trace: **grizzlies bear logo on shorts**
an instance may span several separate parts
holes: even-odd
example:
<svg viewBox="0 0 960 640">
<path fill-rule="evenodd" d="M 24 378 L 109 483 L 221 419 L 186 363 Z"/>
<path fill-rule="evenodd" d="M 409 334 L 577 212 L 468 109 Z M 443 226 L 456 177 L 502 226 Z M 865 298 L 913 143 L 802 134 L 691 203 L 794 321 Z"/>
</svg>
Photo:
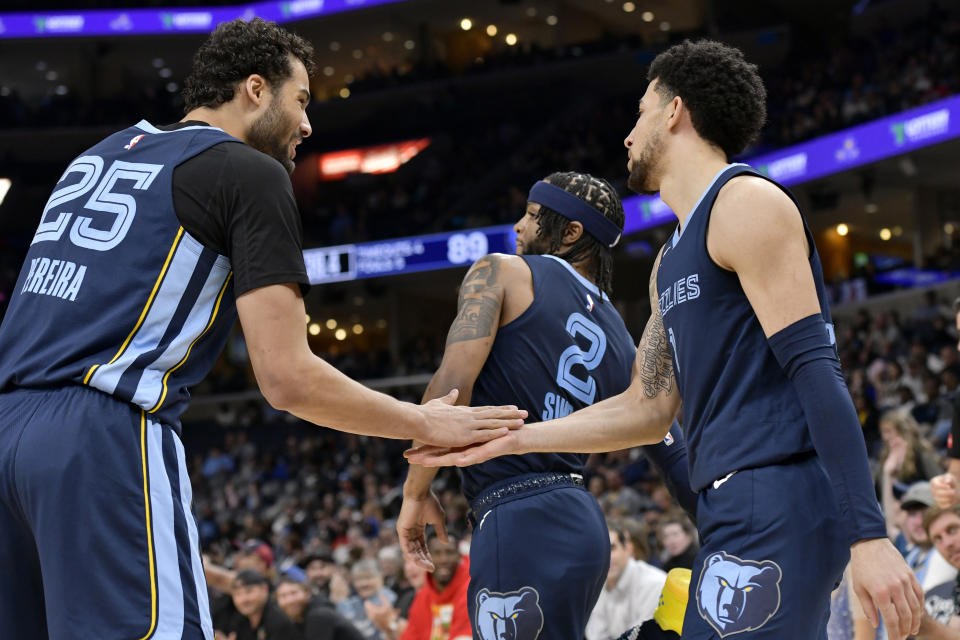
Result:
<svg viewBox="0 0 960 640">
<path fill-rule="evenodd" d="M 706 557 L 697 588 L 697 602 L 700 615 L 723 637 L 760 628 L 776 613 L 780 605 L 780 591 L 779 584 L 782 577 L 782 570 L 776 563 L 768 560 L 760 562 L 744 560 L 721 551 Z"/>
<path fill-rule="evenodd" d="M 539 604 L 539 594 L 533 587 L 524 587 L 516 591 L 507 593 L 492 592 L 484 588 L 477 595 L 475 629 L 481 640 L 537 640 L 543 627 L 544 616 Z"/>
</svg>

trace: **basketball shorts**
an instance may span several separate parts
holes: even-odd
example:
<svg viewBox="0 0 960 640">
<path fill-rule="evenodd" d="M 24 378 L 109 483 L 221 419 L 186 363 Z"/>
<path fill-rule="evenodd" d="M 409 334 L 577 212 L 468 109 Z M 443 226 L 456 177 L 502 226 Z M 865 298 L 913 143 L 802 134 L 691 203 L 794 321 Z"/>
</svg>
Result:
<svg viewBox="0 0 960 640">
<path fill-rule="evenodd" d="M 48 390 L 17 390 L 0 395 L 0 568 L 0 638 L 114 640 L 181 638 L 193 640 L 214 639 L 195 523 L 191 510 L 191 490 L 181 442 L 174 428 L 154 421 L 138 408 L 86 387 L 70 386 Z"/>
<path fill-rule="evenodd" d="M 709 640 L 736 635 L 737 639 L 825 640 L 831 592 L 838 585 L 849 559 L 849 534 L 842 520 L 833 488 L 819 459 L 812 453 L 789 463 L 738 471 L 700 491 L 697 516 L 702 546 L 694 563 L 682 635 L 683 639 Z"/>
<path fill-rule="evenodd" d="M 473 514 L 476 519 L 471 545 L 468 605 L 474 640 L 496 640 L 507 637 L 517 640 L 582 640 L 587 621 L 603 587 L 610 561 L 609 536 L 603 514 L 595 498 L 583 488 L 569 484 L 517 493 Z"/>
</svg>

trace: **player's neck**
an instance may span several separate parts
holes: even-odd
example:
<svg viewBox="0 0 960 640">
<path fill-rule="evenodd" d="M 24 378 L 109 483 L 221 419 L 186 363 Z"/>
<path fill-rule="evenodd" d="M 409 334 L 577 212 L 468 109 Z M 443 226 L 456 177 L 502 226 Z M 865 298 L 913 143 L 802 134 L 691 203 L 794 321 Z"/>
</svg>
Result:
<svg viewBox="0 0 960 640">
<path fill-rule="evenodd" d="M 686 149 L 681 149 L 673 155 L 672 162 L 668 163 L 660 187 L 660 198 L 667 204 L 677 217 L 682 228 L 697 202 L 719 171 L 729 164 L 725 156 L 715 148 L 704 145 L 692 145 Z"/>
<path fill-rule="evenodd" d="M 567 261 L 576 272 L 594 285 L 598 285 L 595 279 L 595 270 L 593 262 L 591 259 L 585 259 L 575 262 Z"/>
<path fill-rule="evenodd" d="M 230 102 L 216 109 L 205 107 L 196 108 L 187 113 L 181 121 L 201 121 L 221 129 L 230 135 L 246 142 L 247 126 L 243 118 L 235 112 Z"/>
</svg>

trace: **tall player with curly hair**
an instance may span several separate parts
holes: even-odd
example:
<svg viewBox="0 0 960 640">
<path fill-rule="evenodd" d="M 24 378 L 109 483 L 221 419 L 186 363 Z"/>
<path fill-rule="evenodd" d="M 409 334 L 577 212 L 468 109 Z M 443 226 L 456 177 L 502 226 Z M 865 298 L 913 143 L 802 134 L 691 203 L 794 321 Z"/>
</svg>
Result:
<svg viewBox="0 0 960 640">
<path fill-rule="evenodd" d="M 441 395 L 449 386 L 460 389 L 459 403 L 509 403 L 529 409 L 533 420 L 548 420 L 624 391 L 628 385 L 635 346 L 611 300 L 613 249 L 623 229 L 624 215 L 618 195 L 606 181 L 581 173 L 554 173 L 532 187 L 523 217 L 516 224 L 517 256 L 492 254 L 475 261 L 461 284 L 457 315 L 449 331 L 443 360 L 424 395 L 425 402 Z M 573 453 L 544 453 L 504 457 L 462 470 L 463 491 L 470 504 L 474 528 L 470 554 L 470 585 L 468 603 L 474 639 L 493 640 L 503 637 L 582 640 L 587 620 L 602 588 L 610 559 L 609 540 L 602 510 L 582 482 L 586 456 Z M 445 516 L 429 486 L 437 470 L 412 464 L 404 486 L 404 500 L 397 526 L 404 553 L 427 568 L 432 568 L 424 537 L 425 524 L 433 524 L 444 537 Z"/>
<path fill-rule="evenodd" d="M 312 48 L 306 41 L 270 23 L 258 20 L 222 23 L 199 49 L 184 91 L 187 113 L 182 122 L 160 127 L 145 121 L 109 136 L 69 164 L 45 208 L 0 333 L 0 638 L 214 639 L 178 419 L 189 401 L 188 388 L 206 376 L 239 314 L 257 381 L 270 404 L 317 424 L 369 435 L 464 443 L 497 436 L 521 424 L 523 413 L 512 408 L 468 408 L 451 406 L 456 394 L 422 406 L 401 402 L 357 384 L 314 355 L 307 344 L 301 287 L 308 285 L 302 253 L 300 221 L 289 177 L 298 144 L 312 132 L 307 115 Z"/>
<path fill-rule="evenodd" d="M 640 193 L 660 193 L 680 222 L 655 261 L 649 287 L 652 314 L 639 345 L 631 386 L 622 394 L 555 421 L 530 424 L 502 439 L 457 452 L 423 448 L 411 461 L 435 464 L 470 464 L 496 455 L 548 451 L 604 452 L 662 439 L 682 402 L 691 489 L 697 492 L 696 518 L 702 545 L 694 565 L 682 637 L 706 640 L 731 636 L 783 640 L 824 640 L 830 595 L 848 562 L 863 610 L 876 625 L 879 609 L 891 638 L 902 638 L 919 629 L 923 597 L 915 577 L 889 541 L 873 488 L 863 438 L 836 354 L 819 255 L 796 202 L 786 189 L 746 165 L 730 163 L 760 131 L 765 119 L 765 90 L 756 69 L 737 49 L 715 42 L 684 42 L 663 52 L 651 64 L 636 123 L 626 138 L 630 189 Z"/>
</svg>

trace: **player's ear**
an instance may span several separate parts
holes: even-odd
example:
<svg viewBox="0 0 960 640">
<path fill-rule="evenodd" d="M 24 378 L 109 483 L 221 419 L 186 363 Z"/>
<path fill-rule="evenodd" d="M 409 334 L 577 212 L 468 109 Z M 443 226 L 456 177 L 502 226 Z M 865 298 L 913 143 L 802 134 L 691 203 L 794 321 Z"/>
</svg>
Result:
<svg viewBox="0 0 960 640">
<path fill-rule="evenodd" d="M 584 230 L 582 223 L 575 221 L 570 221 L 564 229 L 563 240 L 564 244 L 571 245 L 582 237 Z"/>
<path fill-rule="evenodd" d="M 240 89 L 244 94 L 246 98 L 252 102 L 254 106 L 259 107 L 263 101 L 267 99 L 268 89 L 268 85 L 266 79 L 259 74 L 252 74 L 243 81 Z"/>
<path fill-rule="evenodd" d="M 679 96 L 675 96 L 670 103 L 666 105 L 665 111 L 667 115 L 667 119 L 666 124 L 668 129 L 673 129 L 680 121 L 683 115 L 686 111 L 686 107 L 683 99 Z"/>
</svg>

